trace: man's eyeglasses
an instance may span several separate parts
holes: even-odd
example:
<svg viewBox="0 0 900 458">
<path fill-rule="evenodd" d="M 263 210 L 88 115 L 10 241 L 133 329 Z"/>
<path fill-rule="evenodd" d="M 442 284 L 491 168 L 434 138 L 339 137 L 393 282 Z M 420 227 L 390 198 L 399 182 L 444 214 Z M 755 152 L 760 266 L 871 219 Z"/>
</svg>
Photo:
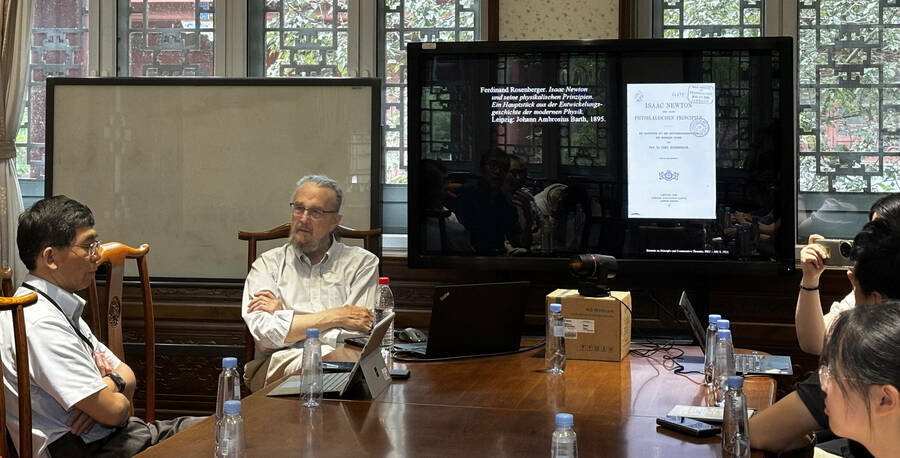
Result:
<svg viewBox="0 0 900 458">
<path fill-rule="evenodd" d="M 83 250 L 87 252 L 89 257 L 96 256 L 99 252 L 99 248 L 101 244 L 101 240 L 95 240 L 94 242 L 86 244 L 78 244 L 73 246 L 82 248 Z"/>
<path fill-rule="evenodd" d="M 292 207 L 294 216 L 301 217 L 306 213 L 311 219 L 318 220 L 322 218 L 327 214 L 334 214 L 339 212 L 337 211 L 328 211 L 317 208 L 307 208 L 303 206 L 296 202 L 291 202 L 290 205 Z"/>
</svg>

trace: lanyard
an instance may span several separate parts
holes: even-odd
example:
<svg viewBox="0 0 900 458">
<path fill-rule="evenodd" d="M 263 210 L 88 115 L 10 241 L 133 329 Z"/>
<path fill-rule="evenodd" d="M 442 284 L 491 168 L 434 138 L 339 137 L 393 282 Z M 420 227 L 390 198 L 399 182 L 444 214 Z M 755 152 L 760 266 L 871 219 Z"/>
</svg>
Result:
<svg viewBox="0 0 900 458">
<path fill-rule="evenodd" d="M 49 301 L 54 307 L 62 313 L 67 322 L 71 325 L 76 333 L 92 352 L 95 351 L 91 342 L 81 331 L 78 326 L 77 326 L 70 321 L 65 313 L 57 303 L 57 302 L 44 292 L 31 285 L 27 283 L 23 283 L 22 286 L 35 292 L 39 294 Z"/>
</svg>

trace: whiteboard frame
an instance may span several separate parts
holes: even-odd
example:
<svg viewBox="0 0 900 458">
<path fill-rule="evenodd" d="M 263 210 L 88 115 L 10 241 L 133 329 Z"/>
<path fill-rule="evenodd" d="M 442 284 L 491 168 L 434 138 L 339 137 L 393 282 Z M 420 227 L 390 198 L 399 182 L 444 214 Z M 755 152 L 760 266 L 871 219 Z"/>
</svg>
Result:
<svg viewBox="0 0 900 458">
<path fill-rule="evenodd" d="M 217 78 L 171 77 L 92 77 L 86 78 L 48 77 L 46 83 L 45 184 L 45 197 L 53 196 L 54 182 L 57 176 L 54 167 L 54 120 L 56 88 L 63 86 L 159 86 L 164 87 L 187 86 L 255 86 L 350 87 L 369 87 L 371 92 L 371 121 L 370 125 L 371 161 L 370 193 L 369 200 L 370 228 L 378 228 L 382 226 L 382 170 L 383 166 L 382 149 L 383 138 L 382 121 L 382 84 L 380 78 Z M 163 284 L 216 285 L 243 283 L 244 278 L 191 277 L 173 277 L 151 276 L 151 282 Z M 377 256 L 381 256 L 381 241 L 372 249 Z M 235 239 L 237 242 L 237 232 L 243 228 L 234 228 Z M 125 278 L 134 282 L 134 276 Z M 264 231 L 269 228 L 257 228 Z"/>
</svg>

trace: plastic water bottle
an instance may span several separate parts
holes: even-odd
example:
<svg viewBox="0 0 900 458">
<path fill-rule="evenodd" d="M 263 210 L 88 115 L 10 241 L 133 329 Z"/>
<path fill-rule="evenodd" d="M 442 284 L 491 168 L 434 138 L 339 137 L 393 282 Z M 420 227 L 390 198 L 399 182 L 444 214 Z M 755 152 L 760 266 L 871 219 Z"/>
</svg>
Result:
<svg viewBox="0 0 900 458">
<path fill-rule="evenodd" d="M 222 420 L 222 436 L 216 447 L 215 458 L 246 458 L 246 453 L 245 436 L 243 422 L 241 415 L 241 400 L 229 400 L 224 403 L 224 417 Z"/>
<path fill-rule="evenodd" d="M 240 387 L 240 377 L 237 370 L 237 359 L 233 357 L 225 357 L 222 361 L 222 370 L 219 376 L 218 385 L 216 411 L 216 424 L 215 431 L 216 443 L 218 443 L 221 437 L 221 421 L 224 416 L 224 403 L 231 400 L 241 400 Z"/>
<path fill-rule="evenodd" d="M 319 339 L 319 330 L 316 328 L 308 328 L 306 332 L 306 338 L 304 345 L 301 366 L 300 396 L 303 406 L 308 407 L 316 407 L 321 404 L 323 396 L 323 376 L 321 346 Z"/>
<path fill-rule="evenodd" d="M 717 331 L 717 340 L 715 352 L 714 377 L 714 394 L 717 405 L 722 406 L 724 402 L 724 391 L 728 377 L 735 375 L 735 367 L 731 335 L 731 331 L 727 329 L 721 329 Z"/>
<path fill-rule="evenodd" d="M 742 390 L 743 378 L 739 376 L 731 376 L 727 379 L 724 406 L 722 429 L 722 442 L 723 458 L 745 458 L 750 456 L 750 446 L 746 400 L 745 396 Z"/>
<path fill-rule="evenodd" d="M 717 339 L 716 331 L 717 332 L 716 322 L 721 319 L 721 315 L 717 314 L 710 314 L 708 317 L 708 322 L 709 324 L 706 330 L 706 340 L 704 358 L 704 384 L 711 387 L 713 380 L 713 366 L 715 359 L 715 346 Z"/>
<path fill-rule="evenodd" d="M 570 458 L 577 457 L 577 443 L 576 434 L 572 428 L 573 424 L 573 415 L 568 413 L 558 413 L 556 416 L 556 428 L 552 435 L 551 450 L 551 458 Z"/>
<path fill-rule="evenodd" d="M 380 277 L 378 280 L 378 290 L 377 301 L 374 312 L 375 323 L 379 322 L 388 315 L 393 312 L 394 302 L 392 292 L 389 286 L 390 282 L 389 277 Z M 394 337 L 393 330 L 393 321 L 389 326 L 382 340 L 381 346 L 382 350 L 390 350 L 393 344 Z"/>
<path fill-rule="evenodd" d="M 565 336 L 565 329 L 564 320 L 561 314 L 561 304 L 557 303 L 553 303 L 549 305 L 550 311 L 550 315 L 548 318 L 548 334 L 546 340 L 546 345 L 545 358 L 547 370 L 552 373 L 557 374 L 563 374 L 566 363 Z"/>
</svg>

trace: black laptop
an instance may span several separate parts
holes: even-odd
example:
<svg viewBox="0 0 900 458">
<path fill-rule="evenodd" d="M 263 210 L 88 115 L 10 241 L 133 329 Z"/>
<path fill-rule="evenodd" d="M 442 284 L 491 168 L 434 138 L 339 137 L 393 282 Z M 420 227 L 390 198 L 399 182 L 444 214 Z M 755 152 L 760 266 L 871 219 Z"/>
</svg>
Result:
<svg viewBox="0 0 900 458">
<path fill-rule="evenodd" d="M 736 373 L 746 375 L 793 375 L 791 360 L 789 356 L 773 355 L 762 355 L 740 354 L 736 353 L 734 357 Z M 682 292 L 679 302 L 681 308 L 701 349 L 705 355 L 707 351 L 713 351 L 706 348 L 706 327 L 700 320 L 687 296 L 686 292 Z M 702 373 L 704 369 L 704 357 L 685 356 L 676 360 L 684 366 L 686 372 L 696 371 Z"/>
<path fill-rule="evenodd" d="M 394 344 L 395 352 L 402 354 L 411 354 L 428 358 L 440 358 L 496 354 L 517 351 L 520 347 L 526 300 L 530 282 L 505 282 L 497 283 L 450 285 L 435 287 L 428 339 L 425 343 Z"/>
</svg>

